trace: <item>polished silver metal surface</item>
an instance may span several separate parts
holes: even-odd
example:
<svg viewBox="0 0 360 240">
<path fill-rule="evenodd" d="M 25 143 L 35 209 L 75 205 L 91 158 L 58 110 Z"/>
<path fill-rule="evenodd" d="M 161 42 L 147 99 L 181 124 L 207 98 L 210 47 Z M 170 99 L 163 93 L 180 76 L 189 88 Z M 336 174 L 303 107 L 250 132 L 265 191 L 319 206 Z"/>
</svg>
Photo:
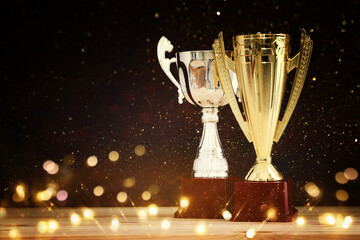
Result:
<svg viewBox="0 0 360 240">
<path fill-rule="evenodd" d="M 158 48 L 158 57 L 161 67 L 170 79 L 175 79 L 170 71 L 170 64 L 176 62 L 179 82 L 175 80 L 181 90 L 187 101 L 194 105 L 202 107 L 203 117 L 202 115 L 203 129 L 202 136 L 197 155 L 193 165 L 194 177 L 215 178 L 223 178 L 228 176 L 228 166 L 227 161 L 223 155 L 222 148 L 218 133 L 217 123 L 219 119 L 218 114 L 218 107 L 228 104 L 226 97 L 221 88 L 215 68 L 213 54 L 212 50 L 192 51 L 179 52 L 175 54 L 176 58 L 166 59 L 164 51 L 173 50 L 167 44 L 172 44 L 164 37 L 159 41 Z M 238 88 L 235 73 L 229 70 L 231 76 L 233 87 L 236 92 Z"/>
<path fill-rule="evenodd" d="M 219 39 L 215 40 L 213 47 L 214 52 L 221 84 L 229 100 L 230 105 L 242 129 L 249 141 L 252 141 L 257 155 L 256 163 L 248 173 L 245 179 L 251 181 L 271 181 L 280 180 L 283 178 L 271 163 L 271 151 L 273 141 L 278 141 L 284 130 L 293 112 L 300 95 L 305 79 L 309 63 L 312 47 L 312 42 L 303 29 L 302 35 L 300 52 L 291 60 L 288 55 L 289 51 L 289 36 L 286 34 L 263 34 L 239 35 L 234 38 L 234 62 L 244 111 L 245 119 L 243 119 L 236 103 L 234 103 L 234 94 L 231 88 L 231 81 L 226 72 L 228 62 L 230 61 L 223 52 L 223 41 L 222 34 L 219 35 Z M 279 118 L 286 82 L 287 73 L 293 69 L 297 67 L 294 83 L 284 115 L 283 119 L 279 122 Z"/>
</svg>

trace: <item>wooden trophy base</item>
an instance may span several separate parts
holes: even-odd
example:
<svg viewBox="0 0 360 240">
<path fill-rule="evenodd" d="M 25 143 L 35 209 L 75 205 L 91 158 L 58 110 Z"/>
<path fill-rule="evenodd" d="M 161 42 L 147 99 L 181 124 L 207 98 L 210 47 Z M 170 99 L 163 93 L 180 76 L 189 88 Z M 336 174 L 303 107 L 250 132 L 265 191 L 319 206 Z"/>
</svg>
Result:
<svg viewBox="0 0 360 240">
<path fill-rule="evenodd" d="M 174 215 L 175 218 L 222 218 L 222 211 L 225 209 L 231 212 L 232 203 L 231 205 L 230 202 L 233 198 L 234 183 L 240 179 L 237 177 L 233 177 L 229 178 L 180 178 L 180 204 L 179 208 Z"/>
<path fill-rule="evenodd" d="M 293 202 L 292 179 L 287 179 L 287 180 L 263 182 L 257 181 L 259 182 L 246 181 L 236 182 L 234 190 L 234 208 L 233 221 L 261 221 L 284 222 L 290 222 L 294 220 L 297 215 L 298 210 L 294 207 Z"/>
</svg>

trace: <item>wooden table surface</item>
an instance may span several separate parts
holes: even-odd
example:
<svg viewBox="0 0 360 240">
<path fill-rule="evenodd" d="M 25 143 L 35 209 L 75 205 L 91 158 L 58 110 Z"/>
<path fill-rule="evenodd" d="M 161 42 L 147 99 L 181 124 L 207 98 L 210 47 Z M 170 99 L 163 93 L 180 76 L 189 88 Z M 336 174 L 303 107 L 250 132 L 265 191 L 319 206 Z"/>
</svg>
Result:
<svg viewBox="0 0 360 240">
<path fill-rule="evenodd" d="M 156 215 L 150 215 L 148 207 L 126 208 L 91 208 L 92 217 L 88 218 L 84 217 L 84 208 L 0 208 L 0 239 L 47 239 L 51 240 L 68 239 L 158 239 L 237 239 L 248 239 L 246 233 L 251 229 L 255 229 L 255 236 L 251 239 L 352 239 L 360 239 L 360 207 L 298 207 L 300 216 L 306 221 L 302 226 L 296 222 L 286 223 L 265 222 L 261 223 L 249 222 L 232 222 L 221 219 L 173 219 L 174 207 L 158 207 Z M 352 222 L 348 225 L 344 224 L 345 216 L 351 216 Z M 75 212 L 80 221 L 71 222 L 71 217 Z M 72 220 L 77 220 L 75 215 Z"/>
</svg>

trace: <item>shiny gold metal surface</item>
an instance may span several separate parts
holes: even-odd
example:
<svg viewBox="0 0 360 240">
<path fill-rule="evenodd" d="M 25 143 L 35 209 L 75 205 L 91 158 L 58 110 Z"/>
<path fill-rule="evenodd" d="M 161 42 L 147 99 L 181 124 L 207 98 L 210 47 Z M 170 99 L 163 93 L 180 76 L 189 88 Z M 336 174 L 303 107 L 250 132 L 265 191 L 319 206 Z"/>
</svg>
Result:
<svg viewBox="0 0 360 240">
<path fill-rule="evenodd" d="M 288 55 L 289 51 L 289 35 L 285 34 L 264 34 L 240 35 L 233 38 L 234 48 L 234 62 L 224 54 L 224 45 L 222 33 L 219 34 L 219 38 L 214 41 L 213 48 L 220 83 L 229 101 L 230 106 L 244 134 L 251 143 L 252 140 L 257 156 L 256 164 L 251 169 L 247 175 L 245 180 L 252 181 L 275 181 L 283 178 L 271 163 L 271 151 L 273 141 L 278 141 L 282 134 L 293 112 L 300 95 L 305 79 L 312 49 L 312 40 L 306 34 L 305 30 L 302 31 L 300 52 L 294 58 L 290 59 Z M 292 89 L 283 118 L 279 121 L 280 111 L 286 83 L 286 75 L 296 67 L 297 69 Z M 234 64 L 239 85 L 240 95 L 244 111 L 243 114 L 239 108 L 231 85 L 230 76 L 226 70 L 230 68 Z"/>
</svg>

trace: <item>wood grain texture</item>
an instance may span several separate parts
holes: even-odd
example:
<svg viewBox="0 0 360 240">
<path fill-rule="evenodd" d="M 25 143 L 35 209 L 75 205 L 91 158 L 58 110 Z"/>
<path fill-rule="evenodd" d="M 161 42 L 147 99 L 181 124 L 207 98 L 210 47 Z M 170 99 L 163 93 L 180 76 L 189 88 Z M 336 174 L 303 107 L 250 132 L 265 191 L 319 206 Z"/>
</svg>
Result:
<svg viewBox="0 0 360 240">
<path fill-rule="evenodd" d="M 232 240 L 247 239 L 245 232 L 251 228 L 257 230 L 254 239 L 266 240 L 289 239 L 297 240 L 306 239 L 332 240 L 337 239 L 360 239 L 360 207 L 298 207 L 300 216 L 304 217 L 306 222 L 302 227 L 294 222 L 286 223 L 270 222 L 263 223 L 247 222 L 232 222 L 216 219 L 174 219 L 173 215 L 176 208 L 172 207 L 159 207 L 157 216 L 150 216 L 147 208 L 139 207 L 137 208 L 92 208 L 94 215 L 94 219 L 84 219 L 82 208 L 41 208 L 23 209 L 13 208 L 5 209 L 6 213 L 0 219 L 0 239 L 46 239 L 50 240 L 73 239 L 107 239 L 111 240 L 120 239 L 173 239 L 177 240 L 190 239 L 219 239 Z M 52 232 L 40 233 L 38 229 L 39 220 L 47 223 L 51 220 L 55 220 L 58 224 L 58 228 Z M 338 220 L 333 226 L 325 224 L 319 222 L 319 216 L 330 213 Z M 341 217 L 351 216 L 353 220 L 352 224 L 346 229 L 341 227 Z M 74 212 L 81 216 L 81 221 L 79 225 L 72 225 L 70 217 Z M 121 225 L 116 229 L 112 229 L 111 220 L 117 218 Z M 137 214 L 142 211 L 148 213 L 147 219 L 140 219 Z M 169 229 L 161 227 L 164 220 L 169 222 Z M 198 225 L 204 230 L 201 234 L 197 232 Z M 18 234 L 16 238 L 11 238 L 14 233 Z"/>
</svg>

